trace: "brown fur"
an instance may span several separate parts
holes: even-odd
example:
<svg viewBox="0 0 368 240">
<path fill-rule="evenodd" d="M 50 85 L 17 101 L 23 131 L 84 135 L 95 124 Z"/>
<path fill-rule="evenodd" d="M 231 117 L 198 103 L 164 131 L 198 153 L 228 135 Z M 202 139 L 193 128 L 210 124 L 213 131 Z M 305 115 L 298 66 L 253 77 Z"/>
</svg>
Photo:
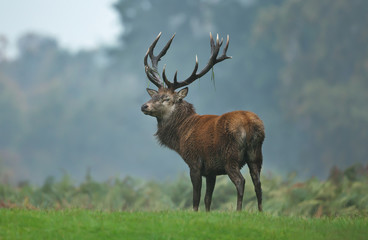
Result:
<svg viewBox="0 0 368 240">
<path fill-rule="evenodd" d="M 193 105 L 183 100 L 189 90 L 185 88 L 178 92 L 175 92 L 169 89 L 162 88 L 158 91 L 147 89 L 152 99 L 142 106 L 142 111 L 146 114 L 156 117 L 158 124 L 158 130 L 155 134 L 160 144 L 169 148 L 177 152 L 184 160 L 190 168 L 190 174 L 193 187 L 193 206 L 194 210 L 198 210 L 202 181 L 202 177 L 206 177 L 207 183 L 205 201 L 206 211 L 210 210 L 212 195 L 217 175 L 227 174 L 235 185 L 238 193 L 237 210 L 241 210 L 245 181 L 239 170 L 247 163 L 253 182 L 258 202 L 258 209 L 262 212 L 262 194 L 260 178 L 260 173 L 262 165 L 262 144 L 265 136 L 263 123 L 256 114 L 246 111 L 236 111 L 227 113 L 219 116 L 215 115 L 198 115 L 195 111 Z"/>
</svg>

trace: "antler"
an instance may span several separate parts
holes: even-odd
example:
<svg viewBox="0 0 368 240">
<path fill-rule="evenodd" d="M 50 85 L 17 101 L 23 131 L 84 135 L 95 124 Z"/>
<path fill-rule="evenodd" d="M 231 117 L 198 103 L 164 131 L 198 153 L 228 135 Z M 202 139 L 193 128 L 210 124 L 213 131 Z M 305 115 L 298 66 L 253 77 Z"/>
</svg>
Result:
<svg viewBox="0 0 368 240">
<path fill-rule="evenodd" d="M 174 76 L 174 81 L 173 83 L 169 82 L 166 76 L 165 71 L 165 67 L 163 70 L 163 78 L 166 84 L 170 89 L 174 90 L 178 88 L 186 86 L 190 84 L 207 73 L 214 65 L 224 60 L 229 59 L 232 57 L 226 55 L 229 43 L 229 35 L 227 35 L 227 41 L 222 54 L 220 57 L 217 57 L 221 46 L 223 42 L 223 41 L 222 37 L 220 42 L 219 37 L 217 33 L 216 43 L 216 45 L 214 41 L 211 33 L 210 32 L 210 37 L 211 55 L 207 64 L 197 75 L 198 65 L 198 59 L 196 55 L 196 61 L 194 69 L 192 73 L 188 78 L 183 81 L 179 82 L 177 80 L 177 71 Z"/>
<path fill-rule="evenodd" d="M 157 70 L 158 63 L 160 60 L 166 53 L 171 44 L 172 41 L 175 36 L 175 33 L 170 39 L 160 53 L 156 56 L 152 53 L 157 43 L 161 36 L 161 31 L 149 48 L 144 58 L 145 71 L 147 76 L 151 82 L 157 86 L 158 88 L 162 88 L 164 87 L 159 74 Z M 148 66 L 147 60 L 148 56 L 150 57 L 152 65 L 152 67 Z"/>
<path fill-rule="evenodd" d="M 169 89 L 174 90 L 186 86 L 190 84 L 207 73 L 214 65 L 224 60 L 232 58 L 226 55 L 229 43 L 229 35 L 227 35 L 227 41 L 222 54 L 220 57 L 218 57 L 219 51 L 223 43 L 223 39 L 219 40 L 219 37 L 217 33 L 216 44 L 214 41 L 211 32 L 210 37 L 211 55 L 207 64 L 199 73 L 197 73 L 198 67 L 198 60 L 197 55 L 194 69 L 192 73 L 188 78 L 183 81 L 179 82 L 177 80 L 177 70 L 174 76 L 174 80 L 173 83 L 168 80 L 165 73 L 165 65 L 162 74 L 164 83 L 166 84 Z M 160 58 L 165 55 L 167 51 L 170 46 L 175 34 L 172 37 L 168 42 L 159 55 L 155 56 L 154 57 L 153 50 L 157 43 L 162 33 L 159 34 L 148 50 L 146 54 L 144 59 L 145 69 L 147 76 L 151 82 L 155 84 L 159 89 L 164 87 L 163 83 L 160 78 L 159 74 L 157 70 L 158 61 L 160 61 Z M 149 55 L 152 63 L 152 67 L 148 66 L 147 59 Z"/>
</svg>

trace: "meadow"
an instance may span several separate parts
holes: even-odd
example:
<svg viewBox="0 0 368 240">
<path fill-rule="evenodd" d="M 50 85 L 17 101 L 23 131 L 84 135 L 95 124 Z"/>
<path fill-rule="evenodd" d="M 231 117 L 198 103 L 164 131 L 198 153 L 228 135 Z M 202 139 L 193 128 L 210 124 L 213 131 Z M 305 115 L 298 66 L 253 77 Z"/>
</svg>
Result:
<svg viewBox="0 0 368 240">
<path fill-rule="evenodd" d="M 231 212 L 216 211 L 209 213 L 201 212 L 197 213 L 190 211 L 164 211 L 152 212 L 148 211 L 126 212 L 115 212 L 79 209 L 57 210 L 0 209 L 0 239 L 258 239 L 339 239 L 365 239 L 368 234 L 368 219 L 347 217 L 335 218 L 315 218 L 285 217 L 275 216 L 265 213 Z"/>
<path fill-rule="evenodd" d="M 344 170 L 333 168 L 327 180 L 320 180 L 313 178 L 303 181 L 298 180 L 295 174 L 290 174 L 287 178 L 265 173 L 262 179 L 264 199 L 264 213 L 258 213 L 256 209 L 256 200 L 251 180 L 247 178 L 243 212 L 235 212 L 236 189 L 227 177 L 218 178 L 214 194 L 212 212 L 208 213 L 204 212 L 203 199 L 198 214 L 191 211 L 192 188 L 188 176 L 183 174 L 170 181 L 151 181 L 128 177 L 122 179 L 112 178 L 103 182 L 95 181 L 88 172 L 84 181 L 77 185 L 66 173 L 61 179 L 47 178 L 40 187 L 23 181 L 16 186 L 4 182 L 0 183 L 0 239 L 365 239 L 368 234 L 368 166 L 356 165 Z"/>
</svg>

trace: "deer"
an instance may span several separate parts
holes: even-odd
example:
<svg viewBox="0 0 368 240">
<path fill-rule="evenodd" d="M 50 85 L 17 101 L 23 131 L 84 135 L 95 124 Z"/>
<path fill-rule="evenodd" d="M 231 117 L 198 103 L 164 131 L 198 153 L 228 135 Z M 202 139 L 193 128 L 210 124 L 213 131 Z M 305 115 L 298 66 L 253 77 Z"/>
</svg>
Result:
<svg viewBox="0 0 368 240">
<path fill-rule="evenodd" d="M 161 36 L 160 32 L 149 48 L 144 58 L 144 66 L 147 77 L 159 90 L 146 89 L 151 99 L 140 107 L 142 112 L 157 119 L 157 131 L 155 135 L 160 145 L 167 147 L 177 152 L 189 167 L 191 181 L 193 189 L 193 210 L 198 211 L 201 196 L 202 178 L 206 178 L 206 189 L 204 201 L 206 212 L 210 211 L 211 202 L 217 175 L 227 175 L 236 187 L 237 193 L 237 211 L 242 210 L 245 180 L 240 170 L 247 163 L 254 187 L 258 205 L 258 210 L 262 212 L 262 191 L 260 177 L 263 159 L 262 154 L 262 146 L 265 136 L 263 121 L 256 114 L 249 111 L 234 111 L 219 115 L 201 115 L 197 114 L 193 105 L 184 100 L 188 93 L 188 85 L 204 75 L 218 63 L 231 58 L 226 55 L 229 44 L 229 34 L 221 56 L 218 56 L 224 39 L 219 40 L 218 34 L 215 42 L 210 32 L 210 40 L 211 54 L 207 65 L 198 73 L 198 57 L 196 57 L 194 70 L 188 78 L 178 82 L 176 70 L 173 81 L 169 81 L 165 72 L 166 64 L 163 69 L 161 77 L 157 69 L 158 63 L 168 50 L 176 34 L 174 34 L 158 55 L 154 55 L 153 51 Z M 148 56 L 151 61 L 151 67 L 148 63 Z"/>
</svg>

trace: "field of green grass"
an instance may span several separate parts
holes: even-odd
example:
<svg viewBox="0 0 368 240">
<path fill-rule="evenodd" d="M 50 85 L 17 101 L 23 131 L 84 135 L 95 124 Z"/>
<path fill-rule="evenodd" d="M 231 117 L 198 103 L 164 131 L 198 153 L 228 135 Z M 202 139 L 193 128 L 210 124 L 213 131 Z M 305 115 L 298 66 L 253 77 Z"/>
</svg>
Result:
<svg viewBox="0 0 368 240">
<path fill-rule="evenodd" d="M 275 216 L 265 213 L 256 213 L 223 211 L 214 211 L 209 213 L 201 212 L 197 213 L 190 211 L 163 211 L 153 212 L 147 211 L 127 212 L 119 211 L 113 212 L 81 209 L 65 210 L 37 210 L 15 209 L 0 209 L 0 239 L 233 239 L 258 239 L 315 239 L 367 239 L 368 233 L 368 217 L 314 218 L 288 217 Z"/>
<path fill-rule="evenodd" d="M 235 212 L 236 194 L 235 187 L 227 177 L 219 177 L 215 189 L 212 207 L 214 211 L 208 213 L 204 212 L 203 197 L 199 213 L 191 212 L 192 188 L 189 177 L 185 174 L 172 181 L 157 181 L 143 180 L 127 176 L 123 179 L 114 178 L 104 182 L 97 182 L 88 173 L 84 182 L 76 184 L 67 174 L 58 180 L 51 177 L 46 179 L 43 185 L 39 186 L 25 182 L 14 185 L 0 181 L 0 240 L 22 239 L 248 239 L 291 239 L 295 240 L 304 239 L 368 239 L 368 166 L 355 165 L 344 170 L 332 169 L 329 178 L 325 180 L 319 180 L 315 178 L 300 182 L 292 174 L 288 178 L 268 175 L 262 177 L 264 206 L 264 213 L 256 213 L 256 200 L 251 180 L 247 179 L 242 212 Z"/>
</svg>

